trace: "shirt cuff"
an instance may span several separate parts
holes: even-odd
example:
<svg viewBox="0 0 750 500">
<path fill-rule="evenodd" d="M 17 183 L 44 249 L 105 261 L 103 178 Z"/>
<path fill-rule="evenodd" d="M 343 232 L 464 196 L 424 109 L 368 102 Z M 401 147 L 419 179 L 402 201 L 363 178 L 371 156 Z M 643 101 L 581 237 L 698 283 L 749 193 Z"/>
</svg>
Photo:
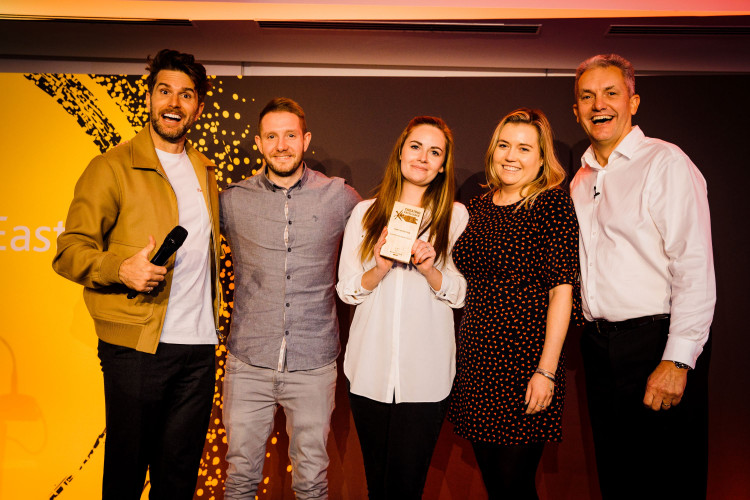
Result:
<svg viewBox="0 0 750 500">
<path fill-rule="evenodd" d="M 661 360 L 675 361 L 683 363 L 688 365 L 694 369 L 698 357 L 702 351 L 702 346 L 691 340 L 684 339 L 670 334 Z"/>
<path fill-rule="evenodd" d="M 459 275 L 454 274 L 444 269 L 441 269 L 442 281 L 440 290 L 436 290 L 431 287 L 430 288 L 437 298 L 442 301 L 448 303 L 450 307 L 457 308 L 463 307 L 464 303 L 466 287 L 465 284 L 465 280 Z"/>
<path fill-rule="evenodd" d="M 361 283 L 364 272 L 356 275 L 346 280 L 339 281 L 336 286 L 337 292 L 341 300 L 347 304 L 356 305 L 360 304 L 365 298 L 373 292 L 373 290 L 367 290 Z"/>
</svg>

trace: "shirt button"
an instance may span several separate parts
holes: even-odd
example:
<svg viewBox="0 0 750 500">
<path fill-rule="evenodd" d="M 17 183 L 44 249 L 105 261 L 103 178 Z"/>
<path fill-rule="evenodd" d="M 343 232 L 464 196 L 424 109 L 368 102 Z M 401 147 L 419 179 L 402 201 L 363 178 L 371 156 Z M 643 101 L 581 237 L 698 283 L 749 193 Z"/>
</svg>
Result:
<svg viewBox="0 0 750 500">
<path fill-rule="evenodd" d="M 288 248 L 288 252 L 291 252 L 293 250 L 290 248 Z"/>
<path fill-rule="evenodd" d="M 288 194 L 287 197 L 289 199 L 291 199 L 291 195 Z"/>
<path fill-rule="evenodd" d="M 289 335 L 289 331 L 285 331 L 285 335 L 288 336 Z"/>
<path fill-rule="evenodd" d="M 286 303 L 286 307 L 290 307 L 290 303 Z"/>
<path fill-rule="evenodd" d="M 290 275 L 287 275 L 286 279 L 289 280 L 291 278 Z"/>
<path fill-rule="evenodd" d="M 291 220 L 287 222 L 289 223 L 287 224 L 292 225 L 292 221 Z"/>
</svg>

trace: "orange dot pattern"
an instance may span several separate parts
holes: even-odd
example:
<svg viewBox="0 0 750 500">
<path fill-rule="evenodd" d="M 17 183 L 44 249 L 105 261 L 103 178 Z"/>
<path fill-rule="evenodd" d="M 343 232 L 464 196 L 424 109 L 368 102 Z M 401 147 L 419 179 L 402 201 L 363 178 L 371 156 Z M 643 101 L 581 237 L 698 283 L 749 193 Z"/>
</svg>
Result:
<svg viewBox="0 0 750 500">
<path fill-rule="evenodd" d="M 466 229 L 453 248 L 453 260 L 468 282 L 466 305 L 460 328 L 457 355 L 457 370 L 449 416 L 457 434 L 470 440 L 508 445 L 561 440 L 565 382 L 564 355 L 560 360 L 556 375 L 555 394 L 549 409 L 533 415 L 526 415 L 525 395 L 528 383 L 537 366 L 543 347 L 550 289 L 561 284 L 577 284 L 579 271 L 578 240 L 578 225 L 570 194 L 560 189 L 553 189 L 541 193 L 530 208 L 517 208 L 520 203 L 504 206 L 494 205 L 491 195 L 475 198 L 469 204 L 470 219 Z"/>
</svg>

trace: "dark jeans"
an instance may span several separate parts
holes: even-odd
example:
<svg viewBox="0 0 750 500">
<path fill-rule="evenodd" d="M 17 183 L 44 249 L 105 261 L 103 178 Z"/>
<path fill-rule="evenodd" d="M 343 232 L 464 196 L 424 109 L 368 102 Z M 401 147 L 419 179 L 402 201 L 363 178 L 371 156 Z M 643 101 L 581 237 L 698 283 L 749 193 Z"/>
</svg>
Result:
<svg viewBox="0 0 750 500">
<path fill-rule="evenodd" d="M 590 416 L 593 433 L 600 487 L 604 499 L 648 499 L 655 498 L 706 499 L 708 442 L 708 407 L 707 384 L 711 347 L 710 337 L 694 369 L 689 372 L 684 396 L 679 404 L 666 411 L 654 411 L 644 406 L 642 402 L 648 377 L 660 362 L 667 341 L 669 322 L 668 318 L 639 327 L 601 334 L 594 323 L 586 323 L 581 340 Z"/>
<path fill-rule="evenodd" d="M 160 344 L 154 355 L 100 341 L 98 349 L 104 380 L 107 435 L 105 443 L 103 499 L 139 500 L 144 487 L 146 471 L 150 471 L 150 499 L 193 499 L 201 457 L 212 406 L 215 380 L 215 345 L 190 345 Z"/>
<path fill-rule="evenodd" d="M 430 463 L 448 406 L 448 399 L 432 403 L 383 403 L 350 393 L 349 396 L 351 409 L 358 435 L 363 456 L 369 497 L 370 500 L 421 499 Z"/>
<path fill-rule="evenodd" d="M 535 477 L 544 449 L 544 443 L 535 443 L 515 445 L 504 445 L 480 442 L 471 442 L 474 452 L 488 495 L 488 500 L 538 500 L 535 482 Z"/>
</svg>

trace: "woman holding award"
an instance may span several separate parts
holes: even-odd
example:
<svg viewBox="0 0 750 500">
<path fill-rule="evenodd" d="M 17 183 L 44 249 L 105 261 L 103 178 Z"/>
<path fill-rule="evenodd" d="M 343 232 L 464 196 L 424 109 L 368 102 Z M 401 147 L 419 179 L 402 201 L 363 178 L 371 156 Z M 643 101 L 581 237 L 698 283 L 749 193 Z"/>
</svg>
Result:
<svg viewBox="0 0 750 500">
<path fill-rule="evenodd" d="M 573 299 L 579 271 L 578 224 L 569 193 L 558 188 L 566 175 L 554 154 L 551 126 L 541 111 L 522 108 L 507 115 L 496 128 L 485 158 L 485 172 L 490 191 L 469 203 L 470 223 L 455 245 L 453 255 L 456 265 L 468 281 L 466 304 L 459 335 L 456 378 L 449 416 L 457 434 L 471 441 L 490 499 L 537 499 L 535 476 L 546 441 L 561 441 L 561 426 L 565 387 L 562 348 L 574 306 Z"/>
<path fill-rule="evenodd" d="M 450 258 L 452 246 L 467 224 L 468 214 L 464 206 L 455 202 L 453 134 L 441 118 L 423 116 L 412 119 L 396 141 L 375 198 L 361 202 L 354 208 L 345 231 L 339 268 L 338 295 L 344 302 L 357 306 L 351 326 L 344 362 L 344 371 L 349 381 L 350 403 L 362 450 L 370 499 L 392 498 L 421 499 L 428 469 L 444 417 L 455 371 L 455 346 L 452 308 L 463 307 L 466 284 Z M 399 255 L 399 246 L 406 249 L 405 255 Z"/>
</svg>

